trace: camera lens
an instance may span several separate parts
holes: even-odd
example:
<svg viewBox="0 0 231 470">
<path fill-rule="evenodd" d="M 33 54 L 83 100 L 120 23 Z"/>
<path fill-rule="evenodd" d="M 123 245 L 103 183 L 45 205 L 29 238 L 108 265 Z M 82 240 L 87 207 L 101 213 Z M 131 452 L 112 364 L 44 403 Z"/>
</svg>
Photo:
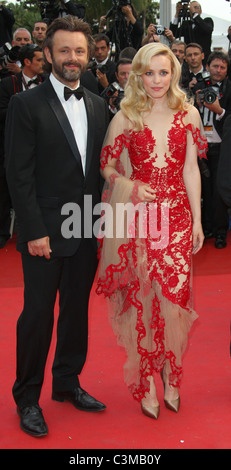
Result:
<svg viewBox="0 0 231 470">
<path fill-rule="evenodd" d="M 215 102 L 216 98 L 216 96 L 217 96 L 215 92 L 211 90 L 210 90 L 206 92 L 205 91 L 204 98 L 204 99 L 207 104 L 211 104 Z"/>
</svg>

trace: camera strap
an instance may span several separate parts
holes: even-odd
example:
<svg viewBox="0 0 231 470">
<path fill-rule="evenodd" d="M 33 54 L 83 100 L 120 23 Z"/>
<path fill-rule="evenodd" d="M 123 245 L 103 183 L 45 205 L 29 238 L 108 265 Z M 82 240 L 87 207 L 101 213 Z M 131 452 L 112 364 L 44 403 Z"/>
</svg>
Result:
<svg viewBox="0 0 231 470">
<path fill-rule="evenodd" d="M 16 75 L 12 75 L 13 87 L 14 94 L 18 93 L 20 92 L 18 78 Z"/>
</svg>

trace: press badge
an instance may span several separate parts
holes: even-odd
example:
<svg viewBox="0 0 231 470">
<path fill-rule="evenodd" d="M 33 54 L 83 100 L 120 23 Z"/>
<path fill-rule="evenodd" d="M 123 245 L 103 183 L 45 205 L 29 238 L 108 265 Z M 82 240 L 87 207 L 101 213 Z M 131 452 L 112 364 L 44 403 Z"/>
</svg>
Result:
<svg viewBox="0 0 231 470">
<path fill-rule="evenodd" d="M 204 126 L 204 130 L 206 137 L 208 137 L 212 135 L 213 131 L 213 125 L 209 124 L 208 124 Z"/>
</svg>

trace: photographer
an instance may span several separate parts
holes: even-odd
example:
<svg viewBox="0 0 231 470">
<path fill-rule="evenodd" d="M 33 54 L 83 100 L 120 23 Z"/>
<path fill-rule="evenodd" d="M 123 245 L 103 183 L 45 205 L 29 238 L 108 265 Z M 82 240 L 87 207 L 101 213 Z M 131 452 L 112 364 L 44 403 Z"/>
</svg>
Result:
<svg viewBox="0 0 231 470">
<path fill-rule="evenodd" d="M 112 26 L 106 33 L 112 43 L 115 43 L 116 49 L 116 61 L 118 58 L 119 54 L 124 48 L 128 47 L 132 47 L 138 50 L 141 45 L 142 38 L 143 34 L 143 27 L 141 21 L 138 20 L 136 11 L 130 0 L 113 0 L 113 5 L 110 11 L 106 15 L 101 17 L 99 27 L 99 32 L 102 32 L 109 16 L 114 15 L 114 18 Z"/>
<path fill-rule="evenodd" d="M 13 13 L 10 8 L 6 8 L 0 1 L 0 46 L 2 46 L 7 42 L 11 43 L 12 39 L 12 28 L 14 24 L 15 20 Z"/>
<path fill-rule="evenodd" d="M 2 53 L 0 59 L 0 78 L 2 79 L 8 76 L 19 73 L 21 70 L 21 64 L 19 60 L 18 61 L 19 48 L 27 44 L 31 44 L 32 42 L 31 35 L 29 31 L 24 27 L 20 27 L 14 31 L 12 43 L 12 46 L 8 43 L 4 45 L 2 49 L 6 51 Z"/>
<path fill-rule="evenodd" d="M 212 18 L 207 17 L 203 19 L 201 17 L 202 12 L 201 5 L 196 1 L 182 1 L 177 3 L 176 7 L 176 11 L 174 19 L 172 23 L 170 23 L 170 28 L 176 38 L 184 38 L 184 42 L 187 44 L 193 42 L 195 42 L 201 45 L 205 56 L 204 63 L 206 63 L 208 56 L 211 52 L 211 48 L 212 34 L 214 26 Z"/>
<path fill-rule="evenodd" d="M 223 126 L 227 116 L 231 114 L 231 84 L 227 76 L 229 64 L 229 59 L 227 53 L 216 51 L 209 56 L 207 63 L 206 68 L 210 76 L 195 85 L 196 105 L 200 112 L 204 128 L 208 143 L 207 162 L 210 176 L 202 175 L 202 197 L 203 201 L 202 216 L 203 226 L 206 238 L 213 236 L 215 237 L 215 248 L 226 248 L 226 238 L 229 221 L 227 209 L 218 192 L 217 185 L 217 175 L 219 160 L 220 149 L 223 135 Z"/>
<path fill-rule="evenodd" d="M 111 120 L 120 108 L 120 102 L 124 96 L 124 91 L 131 69 L 132 64 L 132 60 L 128 58 L 122 58 L 117 62 L 116 67 L 116 82 L 114 82 L 108 87 L 104 91 L 101 95 L 107 102 L 109 107 L 110 116 Z"/>
<path fill-rule="evenodd" d="M 202 78 L 202 73 L 205 69 L 204 65 L 203 67 L 204 53 L 202 47 L 196 43 L 189 43 L 185 48 L 185 65 L 182 69 L 182 77 L 181 82 L 182 86 L 189 96 L 193 96 L 194 92 L 195 86 Z"/>
<path fill-rule="evenodd" d="M 102 93 L 103 90 L 109 86 L 112 82 L 116 80 L 115 72 L 116 68 L 116 63 L 110 60 L 109 54 L 110 50 L 110 45 L 108 36 L 102 33 L 98 33 L 93 37 L 95 41 L 95 46 L 94 61 L 90 64 L 90 68 L 89 68 L 97 79 L 98 83 L 99 93 Z"/>
<path fill-rule="evenodd" d="M 169 46 L 169 48 L 174 40 L 174 38 L 173 33 L 167 28 L 160 25 L 158 25 L 150 24 L 147 29 L 147 33 L 145 37 L 143 38 L 142 42 L 142 46 L 151 42 L 161 42 Z"/>
<path fill-rule="evenodd" d="M 85 9 L 84 5 L 76 3 L 70 0 L 50 0 L 46 1 L 42 0 L 39 0 L 38 4 L 39 4 L 40 13 L 43 20 L 45 20 L 48 25 L 57 17 L 62 17 L 68 15 L 76 16 L 82 20 L 85 16 Z"/>
</svg>

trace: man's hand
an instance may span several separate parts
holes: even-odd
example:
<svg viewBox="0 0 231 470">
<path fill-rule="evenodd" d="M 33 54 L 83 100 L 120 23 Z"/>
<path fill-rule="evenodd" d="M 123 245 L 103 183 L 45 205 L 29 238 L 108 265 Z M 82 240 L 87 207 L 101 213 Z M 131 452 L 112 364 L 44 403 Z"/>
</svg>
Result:
<svg viewBox="0 0 231 470">
<path fill-rule="evenodd" d="M 28 242 L 28 250 L 31 256 L 43 256 L 48 259 L 50 259 L 50 254 L 52 251 L 50 248 L 50 241 L 48 236 L 39 239 L 33 240 Z"/>
</svg>

